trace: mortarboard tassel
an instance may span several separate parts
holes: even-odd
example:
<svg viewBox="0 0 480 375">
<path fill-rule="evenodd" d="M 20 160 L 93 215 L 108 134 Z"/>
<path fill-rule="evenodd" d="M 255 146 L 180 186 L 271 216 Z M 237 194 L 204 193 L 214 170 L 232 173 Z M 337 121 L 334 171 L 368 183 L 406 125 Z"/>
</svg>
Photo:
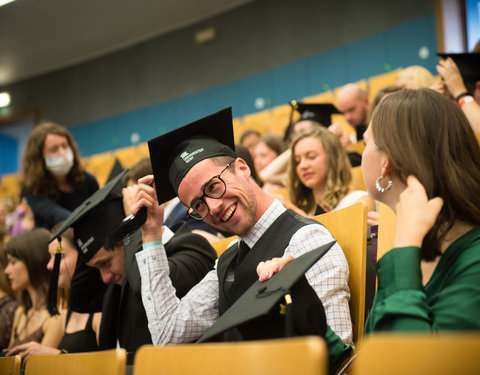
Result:
<svg viewBox="0 0 480 375">
<path fill-rule="evenodd" d="M 57 305 L 58 286 L 58 282 L 60 266 L 61 258 L 63 253 L 63 249 L 61 245 L 61 237 L 57 237 L 58 243 L 57 247 L 55 251 L 55 255 L 54 264 L 52 272 L 47 296 L 47 307 L 49 312 L 51 316 L 58 315 L 59 313 Z"/>
<path fill-rule="evenodd" d="M 289 122 L 286 129 L 285 128 L 284 139 L 282 140 L 286 141 L 289 141 L 291 130 L 292 132 L 293 120 L 293 116 L 294 112 L 298 109 L 298 103 L 296 100 L 292 100 L 289 104 L 291 106 L 291 110 L 289 120 Z"/>
</svg>

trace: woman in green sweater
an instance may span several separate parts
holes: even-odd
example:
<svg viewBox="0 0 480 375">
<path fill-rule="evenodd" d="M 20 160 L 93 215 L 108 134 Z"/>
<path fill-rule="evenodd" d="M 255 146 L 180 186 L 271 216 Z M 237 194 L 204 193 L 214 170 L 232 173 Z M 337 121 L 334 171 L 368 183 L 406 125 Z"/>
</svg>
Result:
<svg viewBox="0 0 480 375">
<path fill-rule="evenodd" d="M 374 111 L 371 123 L 365 135 L 366 148 L 363 155 L 362 166 L 365 181 L 370 195 L 393 209 L 397 215 L 397 224 L 393 249 L 384 255 L 377 264 L 378 287 L 373 306 L 365 326 L 366 333 L 381 331 L 423 331 L 476 330 L 480 328 L 480 149 L 470 125 L 458 106 L 441 95 L 428 89 L 415 90 L 402 90 L 386 97 Z"/>
</svg>

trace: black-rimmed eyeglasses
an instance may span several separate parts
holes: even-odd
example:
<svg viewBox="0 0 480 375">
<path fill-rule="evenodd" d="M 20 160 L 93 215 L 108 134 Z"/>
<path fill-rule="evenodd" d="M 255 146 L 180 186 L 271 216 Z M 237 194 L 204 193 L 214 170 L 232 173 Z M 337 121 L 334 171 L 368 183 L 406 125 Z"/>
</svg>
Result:
<svg viewBox="0 0 480 375">
<path fill-rule="evenodd" d="M 221 198 L 224 194 L 226 190 L 226 184 L 221 177 L 222 173 L 229 167 L 234 160 L 230 161 L 219 174 L 211 178 L 204 186 L 203 190 L 203 194 L 200 198 L 195 200 L 191 205 L 188 210 L 188 215 L 196 220 L 203 220 L 207 216 L 209 212 L 209 208 L 207 204 L 204 199 L 204 197 L 208 197 L 213 199 L 217 199 Z"/>
</svg>

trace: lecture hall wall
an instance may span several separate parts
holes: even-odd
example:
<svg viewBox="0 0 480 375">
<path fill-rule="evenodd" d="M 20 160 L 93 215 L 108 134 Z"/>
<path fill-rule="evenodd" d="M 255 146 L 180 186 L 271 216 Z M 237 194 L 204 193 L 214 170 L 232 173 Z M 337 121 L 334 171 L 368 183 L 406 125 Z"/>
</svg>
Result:
<svg viewBox="0 0 480 375">
<path fill-rule="evenodd" d="M 5 87 L 0 87 L 0 91 L 7 90 L 13 94 L 12 112 L 19 112 L 36 108 L 42 119 L 55 121 L 68 127 L 74 135 L 83 157 L 142 142 L 227 106 L 232 106 L 234 118 L 283 104 L 291 100 L 320 93 L 352 81 L 356 81 L 409 65 L 422 65 L 435 74 L 437 43 L 433 0 L 360 0 L 258 0 L 224 14 L 168 34 L 81 64 Z M 215 28 L 216 37 L 213 41 L 199 45 L 194 42 L 194 33 L 211 26 Z"/>
</svg>

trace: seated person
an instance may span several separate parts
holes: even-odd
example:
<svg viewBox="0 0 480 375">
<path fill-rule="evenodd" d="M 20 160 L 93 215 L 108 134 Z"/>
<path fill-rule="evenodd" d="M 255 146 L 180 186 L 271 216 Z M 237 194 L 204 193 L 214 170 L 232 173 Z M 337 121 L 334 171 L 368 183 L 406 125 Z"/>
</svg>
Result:
<svg viewBox="0 0 480 375">
<path fill-rule="evenodd" d="M 61 312 L 62 326 L 65 327 L 62 339 L 57 347 L 52 347 L 33 341 L 16 346 L 9 351 L 8 355 L 13 355 L 20 354 L 26 361 L 29 356 L 36 354 L 54 354 L 84 352 L 95 351 L 99 349 L 98 342 L 99 330 L 101 318 L 101 312 L 95 313 L 84 314 L 73 311 L 69 307 L 68 311 L 62 308 Z M 66 290 L 70 289 L 71 280 L 75 271 L 78 255 L 74 243 L 74 238 L 73 229 L 69 228 L 61 234 L 61 258 L 58 269 L 58 287 Z M 58 240 L 54 239 L 49 245 L 50 260 L 47 265 L 47 269 L 51 272 L 54 268 L 55 251 L 58 249 Z M 57 288 L 53 289 L 57 292 Z"/>
<path fill-rule="evenodd" d="M 254 149 L 254 166 L 256 173 L 259 173 L 273 161 L 278 156 L 285 151 L 286 147 L 283 137 L 277 134 L 266 134 L 260 138 Z M 268 192 L 273 192 L 284 187 L 284 185 L 273 184 L 267 183 L 263 183 L 262 186 L 263 189 Z"/>
<path fill-rule="evenodd" d="M 24 153 L 20 177 L 20 187 L 22 196 L 26 199 L 33 212 L 35 226 L 50 229 L 57 223 L 66 219 L 75 208 L 98 189 L 98 184 L 94 176 L 86 172 L 82 166 L 77 146 L 70 132 L 63 126 L 48 122 L 35 127 L 29 136 Z"/>
<path fill-rule="evenodd" d="M 119 346 L 127 350 L 127 363 L 132 364 L 134 354 L 141 345 L 152 343 L 145 312 L 140 295 L 140 277 L 135 254 L 142 251 L 141 233 L 139 227 L 122 240 L 115 239 L 114 233 L 124 218 L 122 194 L 116 193 L 122 173 L 87 200 L 89 209 L 80 211 L 79 216 L 74 212 L 54 237 L 69 226 L 74 228 L 75 241 L 79 255 L 78 261 L 98 269 L 104 282 L 108 284 L 103 303 L 99 340 L 100 349 L 110 349 Z M 182 297 L 213 268 L 216 257 L 215 251 L 203 237 L 191 233 L 186 224 L 181 223 L 172 228 L 159 227 L 160 239 L 165 245 L 167 254 L 168 276 L 177 296 Z"/>
<path fill-rule="evenodd" d="M 350 184 L 352 179 L 350 170 L 351 166 L 349 162 L 345 151 L 337 137 L 324 128 L 320 127 L 312 127 L 296 135 L 290 147 L 291 153 L 288 186 L 290 200 L 294 206 L 299 208 L 298 212 L 305 216 L 311 216 L 346 207 L 358 201 L 362 201 L 368 204 L 370 211 L 375 211 L 374 202 L 368 198 L 366 191 L 352 191 Z"/>
<path fill-rule="evenodd" d="M 5 253 L 3 250 L 3 245 L 0 243 L 0 349 L 6 348 L 9 343 L 12 329 L 14 314 L 18 304 L 8 279 L 4 272 L 4 269 L 7 264 L 7 258 Z"/>
<path fill-rule="evenodd" d="M 240 140 L 240 144 L 248 149 L 251 155 L 253 155 L 255 146 L 261 136 L 260 132 L 254 129 L 246 129 L 241 135 Z"/>
<path fill-rule="evenodd" d="M 142 298 L 146 310 L 153 343 L 159 345 L 190 342 L 199 338 L 258 278 L 256 268 L 259 262 L 287 254 L 299 256 L 332 241 L 332 235 L 319 223 L 288 210 L 262 190 L 252 179 L 247 164 L 234 153 L 231 110 L 226 109 L 152 140 L 149 145 L 156 186 L 151 186 L 153 176 L 144 177 L 139 183 L 136 202 L 132 208 L 133 213 L 143 207 L 147 207 L 147 218 L 142 228 L 144 250 L 136 254 L 141 276 Z M 165 201 L 176 195 L 189 207 L 189 214 L 197 220 L 203 220 L 220 230 L 236 234 L 242 240 L 232 244 L 219 259 L 215 270 L 210 271 L 200 283 L 181 299 L 177 297 L 169 279 L 166 254 L 159 229 L 163 221 L 163 209 L 158 203 Z M 335 243 L 330 249 L 306 274 L 309 288 L 313 289 L 325 308 L 326 320 L 329 326 L 325 337 L 329 350 L 331 368 L 333 372 L 349 354 L 352 341 L 352 329 L 349 309 L 348 264 L 339 245 Z M 235 330 L 224 335 L 227 340 L 244 338 L 241 330 Z M 267 327 L 259 332 L 257 338 L 264 338 Z"/>
<path fill-rule="evenodd" d="M 414 90 L 403 90 L 389 95 L 381 101 L 373 114 L 372 121 L 365 135 L 366 147 L 363 157 L 362 167 L 366 185 L 371 196 L 389 206 L 397 215 L 397 223 L 393 248 L 380 259 L 376 266 L 378 278 L 378 287 L 373 306 L 365 325 L 366 334 L 381 331 L 425 331 L 480 330 L 480 202 L 477 195 L 480 190 L 480 150 L 471 128 L 465 116 L 457 105 L 434 91 L 427 89 Z"/>
<path fill-rule="evenodd" d="M 46 269 L 49 258 L 48 245 L 50 234 L 46 229 L 38 228 L 11 238 L 5 247 L 8 262 L 5 272 L 11 282 L 12 289 L 20 294 L 20 303 L 15 312 L 11 335 L 8 350 L 22 344 L 34 341 L 50 347 L 57 347 L 63 334 L 62 322 L 59 316 L 50 317 L 46 304 L 46 296 L 51 273 Z"/>
</svg>

